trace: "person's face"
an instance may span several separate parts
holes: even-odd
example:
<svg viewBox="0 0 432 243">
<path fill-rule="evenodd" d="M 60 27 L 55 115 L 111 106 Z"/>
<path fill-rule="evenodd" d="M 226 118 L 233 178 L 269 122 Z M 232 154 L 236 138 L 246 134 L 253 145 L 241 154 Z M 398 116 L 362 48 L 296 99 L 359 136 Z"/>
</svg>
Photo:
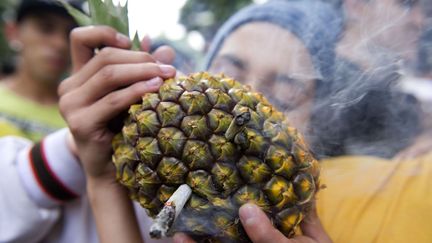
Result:
<svg viewBox="0 0 432 243">
<path fill-rule="evenodd" d="M 69 52 L 69 34 L 71 30 L 75 25 L 72 19 L 59 15 L 50 13 L 26 16 L 17 27 L 17 38 L 22 44 L 22 49 L 20 53 L 21 60 L 25 65 L 26 71 L 36 79 L 46 82 L 57 82 L 68 68 L 70 59 Z"/>
<path fill-rule="evenodd" d="M 300 129 L 305 128 L 309 119 L 314 93 L 314 81 L 316 77 L 311 58 L 308 51 L 301 41 L 292 34 L 281 27 L 269 23 L 259 22 L 247 24 L 237 29 L 227 37 L 215 58 L 209 70 L 210 72 L 217 73 L 223 72 L 241 82 L 249 85 L 255 90 L 261 92 L 275 105 L 286 112 L 292 124 Z"/>
<path fill-rule="evenodd" d="M 424 17 L 419 2 L 422 0 L 351 0 L 361 2 L 360 7 L 359 6 L 360 12 L 355 13 L 357 17 L 363 19 L 359 22 L 363 27 L 363 35 L 365 41 L 372 40 L 382 47 L 387 48 L 396 54 L 410 60 L 414 59 L 416 52 L 416 48 L 422 29 L 424 21 Z M 348 10 L 347 15 L 353 14 L 353 12 L 349 11 Z"/>
</svg>

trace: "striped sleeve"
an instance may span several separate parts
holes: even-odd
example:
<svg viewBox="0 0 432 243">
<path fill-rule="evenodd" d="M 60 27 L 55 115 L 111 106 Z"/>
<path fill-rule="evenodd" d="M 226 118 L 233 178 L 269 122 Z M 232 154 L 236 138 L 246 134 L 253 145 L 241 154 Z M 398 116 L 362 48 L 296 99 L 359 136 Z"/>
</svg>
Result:
<svg viewBox="0 0 432 243">
<path fill-rule="evenodd" d="M 8 137 L 0 138 L 0 242 L 41 242 L 51 229 L 60 217 L 60 211 L 59 207 L 49 208 L 43 208 L 38 206 L 30 197 L 23 185 L 17 168 L 18 154 L 22 151 L 31 146 L 30 141 L 17 137 Z"/>
<path fill-rule="evenodd" d="M 75 199 L 85 192 L 85 177 L 83 171 L 79 162 L 70 151 L 66 143 L 67 129 L 63 129 L 48 136 L 40 142 L 35 144 L 26 150 L 21 152 L 18 156 L 18 169 L 21 179 L 26 190 L 30 196 L 36 203 L 42 207 L 50 208 L 71 200 Z"/>
</svg>

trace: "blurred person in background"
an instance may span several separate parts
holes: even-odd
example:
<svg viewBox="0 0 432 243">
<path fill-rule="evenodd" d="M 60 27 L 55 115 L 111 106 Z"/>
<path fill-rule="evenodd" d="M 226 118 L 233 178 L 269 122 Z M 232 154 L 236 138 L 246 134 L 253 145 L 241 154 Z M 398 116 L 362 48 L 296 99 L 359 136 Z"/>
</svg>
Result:
<svg viewBox="0 0 432 243">
<path fill-rule="evenodd" d="M 22 0 L 17 8 L 15 21 L 7 24 L 5 31 L 12 49 L 17 52 L 16 72 L 0 81 L 0 136 L 11 135 L 17 135 L 26 137 L 36 141 L 47 134 L 65 126 L 58 110 L 58 100 L 57 89 L 60 81 L 65 75 L 69 68 L 70 57 L 69 50 L 69 33 L 77 24 L 57 0 Z M 80 3 L 76 1 L 70 1 L 75 7 L 80 8 Z"/>
</svg>

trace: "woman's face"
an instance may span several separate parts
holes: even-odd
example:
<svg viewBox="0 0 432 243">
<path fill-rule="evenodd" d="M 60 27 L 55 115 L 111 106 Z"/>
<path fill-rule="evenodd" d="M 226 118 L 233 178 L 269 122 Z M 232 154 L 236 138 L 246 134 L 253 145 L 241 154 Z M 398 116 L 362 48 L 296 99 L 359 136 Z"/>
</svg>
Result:
<svg viewBox="0 0 432 243">
<path fill-rule="evenodd" d="M 292 124 L 301 130 L 305 129 L 309 120 L 312 107 L 312 100 L 314 96 L 314 81 L 316 77 L 311 58 L 308 51 L 299 39 L 286 30 L 273 24 L 262 22 L 257 22 L 244 25 L 236 30 L 227 37 L 211 66 L 209 72 L 218 73 L 222 72 L 245 84 L 250 85 L 253 89 L 263 93 L 270 101 L 280 109 L 284 110 L 289 118 Z"/>
</svg>

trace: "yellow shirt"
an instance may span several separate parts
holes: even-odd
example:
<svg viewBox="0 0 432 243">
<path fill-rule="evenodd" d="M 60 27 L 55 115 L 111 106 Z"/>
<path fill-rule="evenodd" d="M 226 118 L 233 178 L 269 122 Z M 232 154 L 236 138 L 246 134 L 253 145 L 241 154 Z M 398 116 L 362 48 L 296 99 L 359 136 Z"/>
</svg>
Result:
<svg viewBox="0 0 432 243">
<path fill-rule="evenodd" d="M 432 152 L 415 160 L 398 162 L 370 157 L 352 156 L 346 156 L 322 161 L 322 183 L 327 187 L 318 194 L 317 203 L 318 213 L 327 231 L 336 243 L 366 243 L 370 242 L 391 243 L 432 243 L 432 238 Z"/>
<path fill-rule="evenodd" d="M 16 136 L 25 137 L 25 134 L 18 128 L 10 122 L 4 119 L 0 118 L 0 137 L 7 136 Z"/>
<path fill-rule="evenodd" d="M 49 106 L 45 106 L 41 105 L 17 95 L 2 85 L 0 83 L 0 136 L 13 135 L 22 136 L 34 141 L 37 141 L 46 135 L 66 126 L 65 122 L 61 116 L 57 105 Z"/>
</svg>

